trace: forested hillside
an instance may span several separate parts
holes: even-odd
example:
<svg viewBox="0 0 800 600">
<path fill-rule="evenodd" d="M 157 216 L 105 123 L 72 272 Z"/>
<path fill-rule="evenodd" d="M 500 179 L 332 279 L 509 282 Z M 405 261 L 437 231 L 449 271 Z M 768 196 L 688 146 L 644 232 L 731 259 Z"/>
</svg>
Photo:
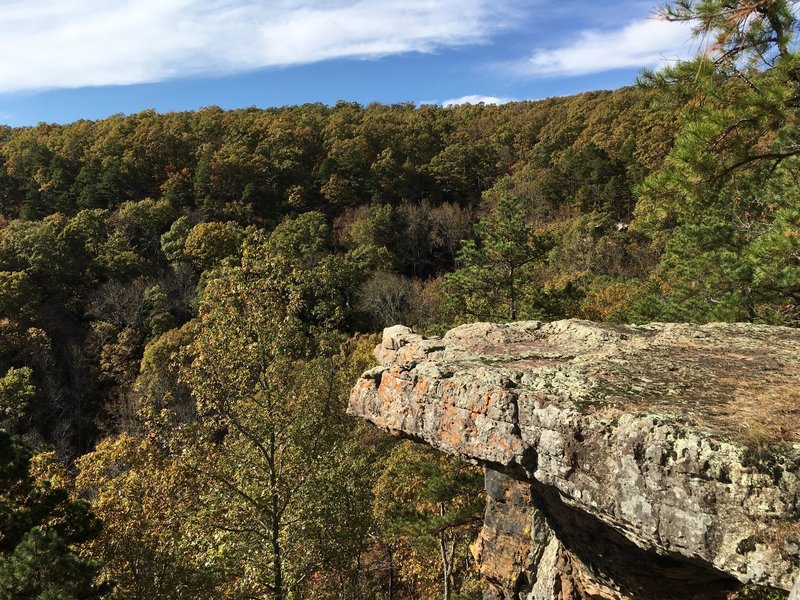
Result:
<svg viewBox="0 0 800 600">
<path fill-rule="evenodd" d="M 800 325 L 800 202 L 798 198 L 798 57 L 784 41 L 796 25 L 790 12 L 777 12 L 740 37 L 725 23 L 711 22 L 730 60 L 698 60 L 643 79 L 638 87 L 501 106 L 311 105 L 281 108 L 135 115 L 0 131 L 0 426 L 0 476 L 7 491 L 0 495 L 0 597 L 61 598 L 428 598 L 440 595 L 443 579 L 453 599 L 481 597 L 468 552 L 481 518 L 481 472 L 382 436 L 342 415 L 347 392 L 359 373 L 371 365 L 376 332 L 398 321 L 430 334 L 467 320 L 584 318 L 633 322 L 728 320 Z M 755 44 L 768 62 L 750 58 Z"/>
</svg>

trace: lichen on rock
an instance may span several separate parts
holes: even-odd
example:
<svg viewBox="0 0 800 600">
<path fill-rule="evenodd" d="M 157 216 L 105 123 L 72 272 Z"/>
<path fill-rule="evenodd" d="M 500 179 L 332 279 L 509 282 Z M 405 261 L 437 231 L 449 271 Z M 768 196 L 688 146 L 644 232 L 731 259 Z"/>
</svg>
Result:
<svg viewBox="0 0 800 600">
<path fill-rule="evenodd" d="M 442 338 L 424 338 L 401 326 L 389 328 L 376 352 L 380 365 L 364 374 L 352 390 L 349 412 L 391 432 L 412 438 L 448 453 L 483 464 L 487 469 L 488 506 L 484 531 L 474 550 L 495 598 L 721 598 L 746 582 L 790 590 L 800 563 L 800 330 L 743 324 L 618 326 L 570 320 L 551 323 L 471 324 L 451 330 Z"/>
</svg>

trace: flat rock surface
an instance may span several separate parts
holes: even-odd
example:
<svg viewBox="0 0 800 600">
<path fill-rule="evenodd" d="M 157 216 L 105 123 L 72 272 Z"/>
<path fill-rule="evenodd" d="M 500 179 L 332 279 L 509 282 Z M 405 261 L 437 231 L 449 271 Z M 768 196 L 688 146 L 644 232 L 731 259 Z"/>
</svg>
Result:
<svg viewBox="0 0 800 600">
<path fill-rule="evenodd" d="M 800 565 L 800 330 L 742 324 L 616 326 L 571 320 L 550 323 L 472 324 L 453 329 L 442 338 L 424 338 L 401 326 L 387 329 L 376 353 L 380 365 L 364 374 L 353 389 L 348 411 L 386 430 L 425 442 L 443 451 L 476 461 L 532 484 L 565 508 L 551 513 L 584 514 L 644 551 L 673 560 L 685 560 L 737 579 L 790 590 Z"/>
</svg>

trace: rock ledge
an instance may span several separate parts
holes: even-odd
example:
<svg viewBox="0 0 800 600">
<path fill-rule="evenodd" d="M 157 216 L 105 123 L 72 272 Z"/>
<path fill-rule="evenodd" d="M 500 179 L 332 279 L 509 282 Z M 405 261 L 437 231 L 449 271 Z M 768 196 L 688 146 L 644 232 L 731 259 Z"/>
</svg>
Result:
<svg viewBox="0 0 800 600">
<path fill-rule="evenodd" d="M 384 430 L 423 442 L 440 450 L 484 465 L 487 469 L 487 521 L 475 551 L 490 587 L 487 598 L 566 599 L 577 598 L 722 598 L 745 582 L 789 590 L 800 567 L 800 330 L 743 324 L 614 326 L 571 320 L 551 323 L 473 324 L 453 329 L 442 338 L 424 338 L 401 326 L 388 328 L 375 354 L 381 365 L 365 373 L 352 390 L 348 413 L 368 420 Z"/>
</svg>

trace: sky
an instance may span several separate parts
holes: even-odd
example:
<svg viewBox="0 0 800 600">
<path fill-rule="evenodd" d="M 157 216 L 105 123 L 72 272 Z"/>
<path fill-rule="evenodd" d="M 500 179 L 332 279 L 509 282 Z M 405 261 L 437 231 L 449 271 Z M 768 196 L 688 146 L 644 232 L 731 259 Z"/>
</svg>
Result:
<svg viewBox="0 0 800 600">
<path fill-rule="evenodd" d="M 162 112 L 197 109 L 214 105 L 224 108 L 280 106 L 313 102 L 333 104 L 338 101 L 435 104 L 490 103 L 538 99 L 633 84 L 642 68 L 657 68 L 697 52 L 698 47 L 686 25 L 659 20 L 655 0 L 199 0 L 0 0 L 0 124 L 22 126 L 45 122 L 60 123 L 152 109 Z"/>
</svg>

